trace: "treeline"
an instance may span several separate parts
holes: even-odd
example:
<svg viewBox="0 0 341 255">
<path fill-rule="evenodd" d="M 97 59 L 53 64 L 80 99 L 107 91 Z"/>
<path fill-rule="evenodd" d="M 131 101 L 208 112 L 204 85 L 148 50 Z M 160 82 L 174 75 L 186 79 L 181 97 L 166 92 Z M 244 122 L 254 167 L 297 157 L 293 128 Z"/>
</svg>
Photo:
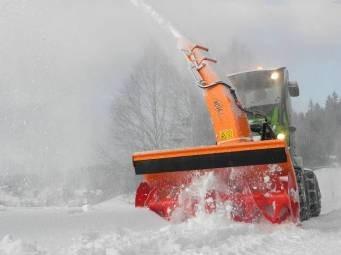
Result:
<svg viewBox="0 0 341 255">
<path fill-rule="evenodd" d="M 307 112 L 305 113 L 295 113 L 293 116 L 293 122 L 297 129 L 296 136 L 297 150 L 299 155 L 303 157 L 305 166 L 311 167 L 330 166 L 341 162 L 341 97 L 335 92 L 327 98 L 324 105 L 310 101 Z"/>
</svg>

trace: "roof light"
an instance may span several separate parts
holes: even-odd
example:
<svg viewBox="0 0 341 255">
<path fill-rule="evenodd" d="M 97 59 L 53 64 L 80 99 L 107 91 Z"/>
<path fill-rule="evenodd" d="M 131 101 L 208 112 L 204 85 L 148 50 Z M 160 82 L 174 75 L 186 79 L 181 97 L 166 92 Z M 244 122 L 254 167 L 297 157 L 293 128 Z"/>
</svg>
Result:
<svg viewBox="0 0 341 255">
<path fill-rule="evenodd" d="M 279 76 L 279 72 L 275 71 L 276 72 L 272 72 L 271 77 L 272 80 L 278 80 L 280 75 Z"/>
</svg>

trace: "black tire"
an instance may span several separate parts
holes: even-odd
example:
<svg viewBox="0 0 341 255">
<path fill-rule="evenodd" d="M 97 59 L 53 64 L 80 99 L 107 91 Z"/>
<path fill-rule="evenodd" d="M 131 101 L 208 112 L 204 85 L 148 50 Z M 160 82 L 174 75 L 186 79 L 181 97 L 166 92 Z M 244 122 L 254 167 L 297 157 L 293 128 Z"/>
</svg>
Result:
<svg viewBox="0 0 341 255">
<path fill-rule="evenodd" d="M 303 175 L 304 173 L 304 178 L 306 193 L 308 201 L 309 209 L 311 218 L 312 217 L 316 217 L 320 215 L 321 209 L 321 195 L 318 183 L 316 176 L 313 171 L 309 170 L 304 170 Z"/>
<path fill-rule="evenodd" d="M 295 167 L 296 177 L 297 182 L 299 191 L 300 209 L 300 221 L 304 221 L 308 220 L 311 216 L 310 214 L 310 210 L 308 198 L 306 191 L 304 177 L 304 170 L 301 170 L 303 169 L 299 167 Z"/>
</svg>

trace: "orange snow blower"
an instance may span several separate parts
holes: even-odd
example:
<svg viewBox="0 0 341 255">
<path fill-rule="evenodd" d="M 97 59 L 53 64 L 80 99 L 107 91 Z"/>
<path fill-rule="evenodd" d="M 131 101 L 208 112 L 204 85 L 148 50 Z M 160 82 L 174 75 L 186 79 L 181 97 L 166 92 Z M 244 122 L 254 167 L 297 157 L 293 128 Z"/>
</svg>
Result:
<svg viewBox="0 0 341 255">
<path fill-rule="evenodd" d="M 295 173 L 289 150 L 284 139 L 278 139 L 266 119 L 261 125 L 262 135 L 257 141 L 253 138 L 247 114 L 257 114 L 243 108 L 232 86 L 222 81 L 213 69 L 213 65 L 217 61 L 204 56 L 203 52 L 209 51 L 205 47 L 193 44 L 185 39 L 179 39 L 179 44 L 193 70 L 198 81 L 198 85 L 203 89 L 205 101 L 209 112 L 216 139 L 216 145 L 170 150 L 166 150 L 135 153 L 133 157 L 133 164 L 137 175 L 143 175 L 143 180 L 137 189 L 135 203 L 136 207 L 146 207 L 169 220 L 180 211 L 183 218 L 195 216 L 201 205 L 206 213 L 216 212 L 220 207 L 228 208 L 228 214 L 233 220 L 245 222 L 256 222 L 263 218 L 273 223 L 279 223 L 290 220 L 296 223 L 299 219 L 299 196 Z M 215 183 L 208 188 L 203 196 L 192 193 L 188 195 L 194 182 L 204 176 L 213 176 Z"/>
</svg>

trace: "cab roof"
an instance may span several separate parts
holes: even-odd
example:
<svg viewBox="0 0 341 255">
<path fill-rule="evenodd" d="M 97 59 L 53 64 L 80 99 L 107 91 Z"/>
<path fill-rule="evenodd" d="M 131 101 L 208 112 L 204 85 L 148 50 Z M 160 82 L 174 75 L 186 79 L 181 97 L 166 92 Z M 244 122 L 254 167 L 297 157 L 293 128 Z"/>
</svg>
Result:
<svg viewBox="0 0 341 255">
<path fill-rule="evenodd" d="M 225 76 L 230 77 L 235 76 L 237 75 L 249 73 L 256 72 L 274 71 L 281 71 L 287 68 L 285 67 L 276 67 L 278 68 L 262 69 L 258 69 L 245 71 L 233 73 L 232 74 L 228 74 Z"/>
</svg>

